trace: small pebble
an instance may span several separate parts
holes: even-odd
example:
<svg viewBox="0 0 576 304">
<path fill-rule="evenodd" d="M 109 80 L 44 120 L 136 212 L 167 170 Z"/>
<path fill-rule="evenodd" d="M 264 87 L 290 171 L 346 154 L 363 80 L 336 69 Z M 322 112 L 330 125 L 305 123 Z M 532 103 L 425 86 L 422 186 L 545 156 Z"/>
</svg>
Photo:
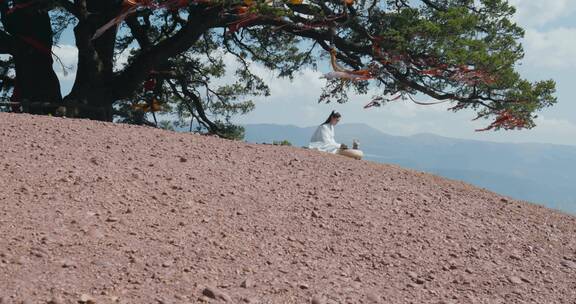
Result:
<svg viewBox="0 0 576 304">
<path fill-rule="evenodd" d="M 377 295 L 373 293 L 369 293 L 368 295 L 367 293 L 367 297 L 368 303 L 379 303 L 380 301 L 380 297 Z"/>
<path fill-rule="evenodd" d="M 106 222 L 118 222 L 119 220 L 118 218 L 114 217 L 110 217 L 106 219 Z"/>
<path fill-rule="evenodd" d="M 229 295 L 222 291 L 216 288 L 212 287 L 206 287 L 203 291 L 202 293 L 207 297 L 213 299 L 218 299 L 222 300 L 226 302 L 230 302 L 233 300 L 232 299 Z"/>
<path fill-rule="evenodd" d="M 79 303 L 94 304 L 96 303 L 94 299 L 90 296 L 86 294 L 83 294 L 80 296 Z"/>
<path fill-rule="evenodd" d="M 576 263 L 572 261 L 566 260 L 565 260 L 561 262 L 561 265 L 567 268 L 572 269 L 576 269 Z"/>
<path fill-rule="evenodd" d="M 522 279 L 516 276 L 511 276 L 507 278 L 510 283 L 517 284 L 521 284 L 523 283 Z"/>
<path fill-rule="evenodd" d="M 163 267 L 167 268 L 172 266 L 173 264 L 173 262 L 169 260 L 168 261 L 164 261 L 162 264 L 162 268 Z"/>
<path fill-rule="evenodd" d="M 57 296 L 53 297 L 46 303 L 49 304 L 62 304 L 64 303 L 62 299 L 63 298 L 61 298 Z"/>
<path fill-rule="evenodd" d="M 254 287 L 254 282 L 249 278 L 245 280 L 239 285 L 243 288 L 250 288 Z"/>
<path fill-rule="evenodd" d="M 322 296 L 314 296 L 311 300 L 311 304 L 325 304 L 327 303 L 326 299 Z"/>
<path fill-rule="evenodd" d="M 65 268 L 76 268 L 77 266 L 75 262 L 68 260 L 62 260 L 61 263 L 62 267 Z"/>
</svg>

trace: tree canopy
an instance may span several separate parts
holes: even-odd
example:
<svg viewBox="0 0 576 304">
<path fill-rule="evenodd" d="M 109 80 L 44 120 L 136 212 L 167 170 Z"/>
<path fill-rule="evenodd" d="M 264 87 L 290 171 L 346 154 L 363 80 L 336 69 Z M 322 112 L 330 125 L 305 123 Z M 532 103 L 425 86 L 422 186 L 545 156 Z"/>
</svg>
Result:
<svg viewBox="0 0 576 304">
<path fill-rule="evenodd" d="M 303 67 L 316 67 L 319 62 L 330 62 L 332 71 L 324 75 L 326 83 L 320 102 L 346 102 L 351 90 L 361 93 L 378 92 L 365 107 L 379 106 L 395 100 L 420 103 L 414 97 L 421 93 L 442 102 L 450 102 L 452 111 L 471 109 L 482 119 L 491 119 L 485 130 L 532 128 L 537 111 L 555 104 L 555 83 L 551 80 L 532 82 L 523 79 L 515 69 L 524 55 L 520 40 L 525 32 L 511 20 L 516 10 L 504 0 L 159 0 L 0 0 L 0 54 L 8 54 L 0 60 L 0 97 L 12 97 L 9 107 L 27 112 L 62 111 L 68 116 L 139 123 L 146 123 L 145 112 L 175 112 L 182 118 L 191 117 L 207 129 L 217 133 L 232 127 L 228 121 L 232 115 L 249 112 L 254 107 L 250 97 L 269 94 L 269 88 L 252 69 L 255 62 L 275 71 L 281 77 L 295 77 Z M 72 91 L 63 97 L 53 67 L 52 47 L 58 43 L 61 33 L 68 27 L 73 27 L 78 56 L 77 72 Z M 224 82 L 229 57 L 235 58 L 235 82 Z M 119 65 L 120 54 L 129 53 L 127 64 Z"/>
</svg>

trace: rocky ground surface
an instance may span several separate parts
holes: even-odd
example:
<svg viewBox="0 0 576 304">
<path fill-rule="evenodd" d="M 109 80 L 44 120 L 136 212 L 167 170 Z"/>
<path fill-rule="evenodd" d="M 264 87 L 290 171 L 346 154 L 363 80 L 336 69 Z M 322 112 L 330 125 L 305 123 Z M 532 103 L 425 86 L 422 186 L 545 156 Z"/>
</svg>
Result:
<svg viewBox="0 0 576 304">
<path fill-rule="evenodd" d="M 156 129 L 81 120 L 0 114 L 0 303 L 299 303 L 576 303 L 576 218 L 538 206 L 513 200 L 466 184 L 394 166 L 361 161 L 296 148 L 248 144 L 190 134 L 180 134 Z"/>
</svg>

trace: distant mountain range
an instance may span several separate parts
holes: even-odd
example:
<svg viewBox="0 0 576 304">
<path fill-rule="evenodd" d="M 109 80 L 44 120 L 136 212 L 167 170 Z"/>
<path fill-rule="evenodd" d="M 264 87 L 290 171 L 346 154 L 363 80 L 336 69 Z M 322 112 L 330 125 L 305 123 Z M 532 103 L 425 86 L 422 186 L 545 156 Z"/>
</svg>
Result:
<svg viewBox="0 0 576 304">
<path fill-rule="evenodd" d="M 395 164 L 405 167 L 432 173 L 449 178 L 460 180 L 515 198 L 541 204 L 570 213 L 576 214 L 576 147 L 544 144 L 510 144 L 448 138 L 430 134 L 422 134 L 411 136 L 391 136 L 364 124 L 345 124 L 336 126 L 336 140 L 350 145 L 353 139 L 360 139 L 360 147 L 365 153 L 367 160 L 378 162 Z M 267 124 L 246 125 L 246 141 L 254 143 L 270 143 L 274 141 L 288 140 L 295 146 L 306 146 L 316 127 L 301 128 L 294 126 Z"/>
</svg>

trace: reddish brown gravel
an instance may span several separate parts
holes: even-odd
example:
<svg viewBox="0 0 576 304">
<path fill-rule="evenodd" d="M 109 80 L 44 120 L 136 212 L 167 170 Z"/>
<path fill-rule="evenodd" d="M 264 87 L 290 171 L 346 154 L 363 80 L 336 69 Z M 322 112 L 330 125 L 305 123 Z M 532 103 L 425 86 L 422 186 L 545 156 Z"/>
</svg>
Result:
<svg viewBox="0 0 576 304">
<path fill-rule="evenodd" d="M 466 184 L 394 166 L 361 161 L 295 148 L 248 144 L 189 134 L 180 134 L 156 129 L 81 120 L 0 114 L 0 303 L 316 303 L 576 303 L 576 218 L 535 205 L 515 201 Z"/>
</svg>

